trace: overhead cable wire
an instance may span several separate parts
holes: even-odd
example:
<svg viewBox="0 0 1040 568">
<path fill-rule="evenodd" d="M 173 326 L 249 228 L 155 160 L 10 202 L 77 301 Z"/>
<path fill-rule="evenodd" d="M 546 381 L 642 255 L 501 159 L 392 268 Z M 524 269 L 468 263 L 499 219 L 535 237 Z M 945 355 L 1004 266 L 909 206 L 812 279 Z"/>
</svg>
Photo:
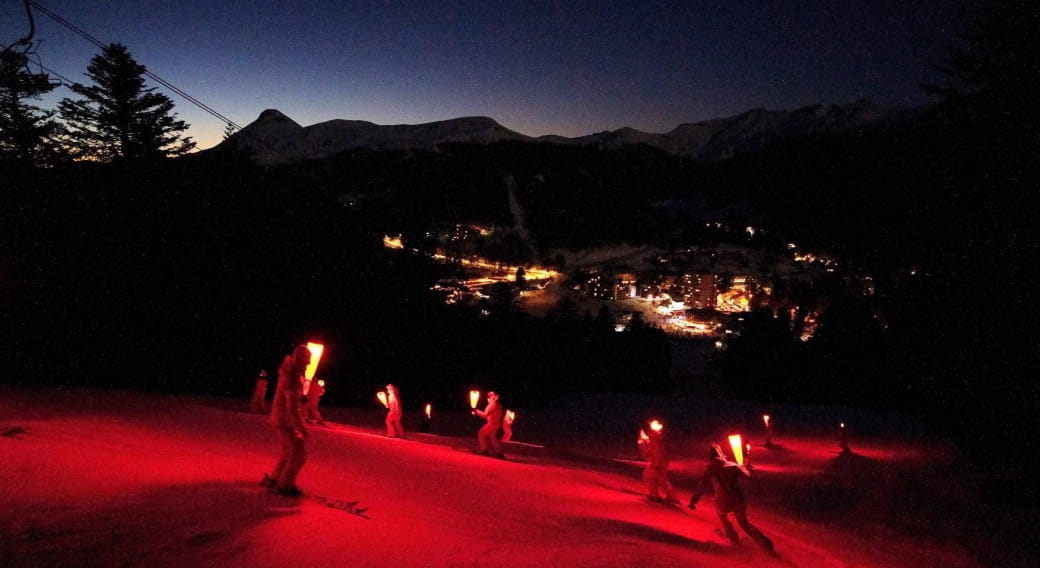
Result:
<svg viewBox="0 0 1040 568">
<path fill-rule="evenodd" d="M 29 25 L 29 33 L 24 37 L 7 46 L 4 50 L 5 52 L 10 50 L 16 46 L 26 46 L 26 50 L 31 46 L 33 38 L 35 34 L 35 23 L 30 6 L 31 0 L 24 0 L 25 9 L 27 14 Z"/>
<path fill-rule="evenodd" d="M 144 75 L 154 80 L 214 117 L 236 129 L 241 130 L 240 126 L 230 119 L 197 99 L 191 95 L 145 68 Z M 33 0 L 26 1 L 45 15 L 74 32 L 101 49 L 108 47 L 95 37 L 42 6 Z"/>
</svg>

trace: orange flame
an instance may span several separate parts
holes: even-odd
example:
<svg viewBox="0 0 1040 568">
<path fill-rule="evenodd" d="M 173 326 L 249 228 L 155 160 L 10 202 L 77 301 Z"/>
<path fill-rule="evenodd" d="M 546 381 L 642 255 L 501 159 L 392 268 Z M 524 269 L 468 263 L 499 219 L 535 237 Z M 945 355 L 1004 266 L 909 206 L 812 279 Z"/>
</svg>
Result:
<svg viewBox="0 0 1040 568">
<path fill-rule="evenodd" d="M 307 381 L 312 380 L 315 374 L 324 350 L 324 345 L 322 344 L 312 342 L 308 342 L 306 346 L 311 353 L 311 360 L 305 371 L 305 377 Z"/>
<path fill-rule="evenodd" d="M 650 422 L 650 428 L 655 432 L 661 432 L 663 428 L 663 424 L 659 421 L 655 419 Z"/>
<path fill-rule="evenodd" d="M 476 408 L 479 401 L 480 395 L 480 390 L 471 390 L 469 394 L 470 405 L 472 409 Z"/>
<path fill-rule="evenodd" d="M 428 403 L 425 406 L 425 415 L 427 419 L 431 419 L 432 409 L 432 404 Z"/>
<path fill-rule="evenodd" d="M 742 466 L 745 465 L 744 460 L 742 439 L 740 434 L 729 435 L 728 440 L 733 451 L 733 455 L 737 464 Z"/>
<path fill-rule="evenodd" d="M 506 423 L 508 424 L 512 424 L 515 419 L 515 412 L 511 410 L 507 410 L 504 418 Z"/>
<path fill-rule="evenodd" d="M 386 392 L 382 391 L 378 391 L 376 394 L 378 400 L 382 403 L 384 407 L 389 407 Z"/>
<path fill-rule="evenodd" d="M 762 416 L 765 426 L 768 428 L 770 425 L 770 415 L 767 414 Z"/>
</svg>

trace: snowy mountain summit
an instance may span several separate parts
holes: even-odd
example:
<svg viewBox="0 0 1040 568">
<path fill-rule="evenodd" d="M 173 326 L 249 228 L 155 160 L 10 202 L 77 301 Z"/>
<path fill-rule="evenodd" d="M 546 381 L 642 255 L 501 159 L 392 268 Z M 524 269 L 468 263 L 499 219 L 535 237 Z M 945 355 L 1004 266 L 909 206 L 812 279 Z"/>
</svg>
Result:
<svg viewBox="0 0 1040 568">
<path fill-rule="evenodd" d="M 256 163 L 263 165 L 287 164 L 328 157 L 356 148 L 436 150 L 439 145 L 454 142 L 486 144 L 502 141 L 525 141 L 608 148 L 642 144 L 701 160 L 719 160 L 764 148 L 779 141 L 805 135 L 846 131 L 857 131 L 905 121 L 913 112 L 885 108 L 866 101 L 858 101 L 847 105 L 813 105 L 790 111 L 751 110 L 731 117 L 682 124 L 666 133 L 647 133 L 628 127 L 572 138 L 550 135 L 535 138 L 507 129 L 489 117 L 466 117 L 415 125 L 379 125 L 366 121 L 337 119 L 303 127 L 276 109 L 267 109 L 256 120 L 217 147 L 249 152 Z"/>
<path fill-rule="evenodd" d="M 327 157 L 355 148 L 387 149 L 410 149 L 433 150 L 443 143 L 462 142 L 487 144 L 504 140 L 531 140 L 531 138 L 505 128 L 492 119 L 485 117 L 467 117 L 415 125 L 379 125 L 366 121 L 337 119 L 303 127 L 276 109 L 267 109 L 256 120 L 221 144 L 250 152 L 255 162 L 264 165 L 286 164 Z"/>
</svg>

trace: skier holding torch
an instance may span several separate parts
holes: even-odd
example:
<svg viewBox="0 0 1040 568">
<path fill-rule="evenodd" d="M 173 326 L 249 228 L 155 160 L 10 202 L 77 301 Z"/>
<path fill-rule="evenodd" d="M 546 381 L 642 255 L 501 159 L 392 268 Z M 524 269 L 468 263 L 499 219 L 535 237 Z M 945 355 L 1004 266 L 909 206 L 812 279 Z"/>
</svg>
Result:
<svg viewBox="0 0 1040 568">
<path fill-rule="evenodd" d="M 739 486 L 739 481 L 743 478 L 749 478 L 751 474 L 746 467 L 734 461 L 729 460 L 721 446 L 713 443 L 709 455 L 709 462 L 698 486 L 690 499 L 688 507 L 694 509 L 698 501 L 709 486 L 713 488 L 716 513 L 722 525 L 724 533 L 718 530 L 735 545 L 739 542 L 740 538 L 728 517 L 731 513 L 743 531 L 771 554 L 774 550 L 772 541 L 748 521 L 745 496 Z"/>
<path fill-rule="evenodd" d="M 663 424 L 655 419 L 648 422 L 648 428 L 644 430 L 647 436 L 645 446 L 648 463 L 643 472 L 642 477 L 647 489 L 647 496 L 649 500 L 654 502 L 675 504 L 679 503 L 668 477 L 668 472 L 670 461 L 669 453 L 664 440 Z M 664 497 L 660 496 L 663 490 Z"/>
<path fill-rule="evenodd" d="M 298 345 L 291 354 L 285 356 L 278 372 L 278 380 L 271 411 L 271 424 L 277 431 L 281 444 L 281 455 L 270 475 L 265 474 L 261 484 L 280 494 L 290 496 L 298 496 L 302 494 L 296 485 L 296 477 L 306 461 L 305 439 L 309 433 L 303 422 L 301 402 L 304 373 L 311 360 L 311 351 L 304 345 Z"/>
<path fill-rule="evenodd" d="M 386 384 L 387 397 L 386 404 L 388 411 L 385 421 L 388 437 L 394 437 L 405 438 L 405 433 L 401 422 L 402 412 L 399 393 L 396 386 L 392 384 Z"/>
<path fill-rule="evenodd" d="M 478 453 L 504 459 L 497 432 L 502 428 L 504 416 L 504 409 L 498 402 L 498 395 L 490 390 L 487 394 L 488 402 L 484 410 L 474 409 L 472 414 L 486 419 L 486 424 L 478 431 Z"/>
</svg>

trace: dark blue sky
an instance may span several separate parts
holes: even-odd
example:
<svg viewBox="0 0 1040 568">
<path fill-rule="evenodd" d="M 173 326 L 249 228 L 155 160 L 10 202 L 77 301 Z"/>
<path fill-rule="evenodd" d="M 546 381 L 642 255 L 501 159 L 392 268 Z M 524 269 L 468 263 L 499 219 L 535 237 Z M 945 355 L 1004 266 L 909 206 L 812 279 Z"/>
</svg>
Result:
<svg viewBox="0 0 1040 568">
<path fill-rule="evenodd" d="M 367 120 L 380 124 L 413 124 L 466 116 L 490 116 L 511 129 L 529 135 L 557 134 L 575 136 L 627 126 L 650 132 L 665 132 L 682 123 L 728 116 L 753 108 L 792 109 L 814 103 L 846 103 L 863 97 L 884 104 L 911 106 L 929 101 L 918 85 L 940 80 L 933 66 L 942 61 L 959 30 L 965 0 L 746 2 L 567 1 L 543 2 L 400 1 L 392 2 L 232 0 L 39 0 L 40 4 L 105 43 L 120 42 L 148 69 L 244 127 L 267 108 L 277 108 L 304 126 L 335 118 Z M 74 81 L 87 82 L 83 74 L 97 47 L 37 11 L 37 54 L 45 66 Z M 224 124 L 168 91 L 202 148 L 219 142 Z M 8 45 L 29 31 L 22 0 L 0 0 L 0 43 Z M 57 89 L 56 98 L 72 95 L 67 89 Z"/>
</svg>

